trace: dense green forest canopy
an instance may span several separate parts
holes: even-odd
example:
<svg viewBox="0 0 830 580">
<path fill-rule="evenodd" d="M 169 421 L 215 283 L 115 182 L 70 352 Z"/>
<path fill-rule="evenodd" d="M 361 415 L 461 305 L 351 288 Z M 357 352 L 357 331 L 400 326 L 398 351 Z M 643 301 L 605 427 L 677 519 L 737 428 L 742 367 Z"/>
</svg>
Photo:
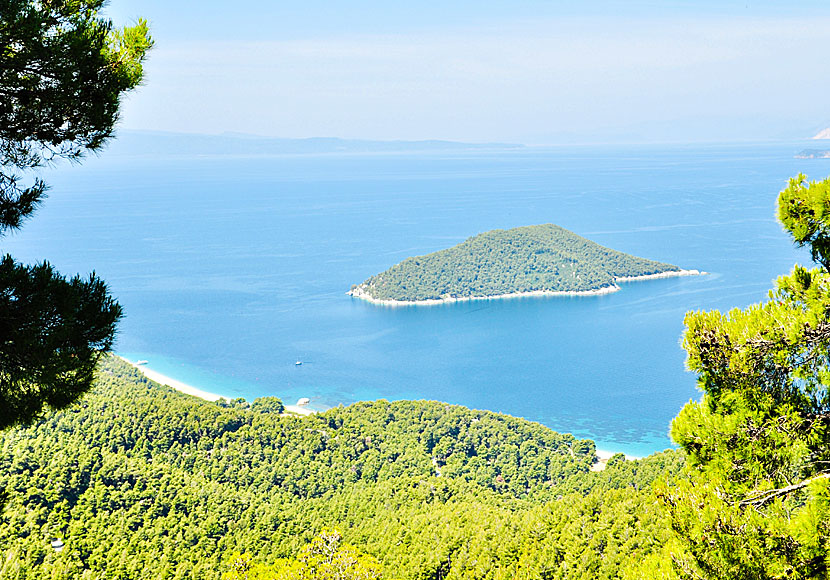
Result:
<svg viewBox="0 0 830 580">
<path fill-rule="evenodd" d="M 378 565 L 386 578 L 507 578 L 618 578 L 622 570 L 657 552 L 666 539 L 665 517 L 648 488 L 653 480 L 680 468 L 683 456 L 671 451 L 640 461 L 615 460 L 603 473 L 588 471 L 595 458 L 594 444 L 521 419 L 434 402 L 414 401 L 360 403 L 310 417 L 286 416 L 274 412 L 275 401 L 218 405 L 196 399 L 155 384 L 118 359 L 107 359 L 95 387 L 80 403 L 25 427 L 0 432 L 0 484 L 10 495 L 0 523 L 0 578 L 220 579 L 241 556 L 267 570 L 281 559 L 303 559 L 303 548 L 326 530 L 338 530 L 344 542 Z M 57 538 L 65 545 L 59 553 L 50 544 Z"/>
<path fill-rule="evenodd" d="M 352 294 L 380 300 L 416 301 L 469 297 L 482 297 L 539 291 L 562 292 L 582 292 L 614 287 L 617 277 L 629 277 L 680 271 L 677 266 L 636 257 L 604 247 L 553 224 L 545 224 L 502 230 L 493 230 L 477 235 L 454 247 L 422 256 L 409 258 L 353 288 Z"/>
</svg>

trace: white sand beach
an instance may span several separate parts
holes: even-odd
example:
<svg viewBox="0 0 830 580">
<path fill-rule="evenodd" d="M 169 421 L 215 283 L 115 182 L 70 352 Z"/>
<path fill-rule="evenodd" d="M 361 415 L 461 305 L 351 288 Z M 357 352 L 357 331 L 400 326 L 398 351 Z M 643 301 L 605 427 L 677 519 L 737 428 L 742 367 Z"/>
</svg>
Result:
<svg viewBox="0 0 830 580">
<path fill-rule="evenodd" d="M 140 365 L 123 357 L 118 357 L 126 362 L 140 371 L 148 378 L 160 384 L 168 386 L 178 391 L 207 401 L 214 402 L 221 399 L 230 400 L 230 398 L 203 390 L 174 379 L 151 369 L 144 365 Z M 304 406 L 292 405 L 285 405 L 285 414 L 310 415 L 317 412 Z"/>
<path fill-rule="evenodd" d="M 122 357 L 118 357 L 139 370 L 148 378 L 160 384 L 168 386 L 180 392 L 213 402 L 222 399 L 231 400 L 227 397 L 205 391 L 172 378 L 146 367 L 145 365 L 139 365 Z"/>
</svg>

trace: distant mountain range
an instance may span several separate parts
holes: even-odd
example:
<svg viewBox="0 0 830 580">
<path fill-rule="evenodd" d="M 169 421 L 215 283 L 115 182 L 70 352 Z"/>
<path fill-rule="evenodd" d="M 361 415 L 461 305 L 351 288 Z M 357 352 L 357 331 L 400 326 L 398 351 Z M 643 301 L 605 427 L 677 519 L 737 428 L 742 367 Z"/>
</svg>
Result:
<svg viewBox="0 0 830 580">
<path fill-rule="evenodd" d="M 830 151 L 826 150 L 809 149 L 805 149 L 795 155 L 795 158 L 802 159 L 811 159 L 826 158 L 830 158 Z"/>
<path fill-rule="evenodd" d="M 830 150 L 804 149 L 795 155 L 795 158 L 800 159 L 815 159 L 830 158 Z M 830 126 L 820 131 L 811 139 L 815 140 L 821 140 L 830 139 Z"/>
<path fill-rule="evenodd" d="M 264 137 L 233 133 L 217 135 L 189 134 L 142 131 L 122 131 L 109 147 L 107 155 L 185 155 L 263 155 L 349 153 L 369 153 L 483 149 L 515 149 L 525 147 L 521 144 L 503 143 L 470 143 L 438 140 L 406 141 L 402 140 L 386 141 L 327 138 L 315 138 L 297 139 Z"/>
</svg>

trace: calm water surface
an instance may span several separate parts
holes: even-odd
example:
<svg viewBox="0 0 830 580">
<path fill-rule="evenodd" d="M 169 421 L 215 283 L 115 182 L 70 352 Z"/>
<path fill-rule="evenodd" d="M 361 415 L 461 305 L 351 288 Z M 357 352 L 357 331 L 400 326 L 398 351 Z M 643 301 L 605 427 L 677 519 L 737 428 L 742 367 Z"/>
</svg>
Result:
<svg viewBox="0 0 830 580">
<path fill-rule="evenodd" d="M 538 148 L 520 150 L 278 156 L 270 157 L 111 155 L 51 173 L 52 198 L 21 232 L 4 240 L 4 249 L 24 261 L 50 260 L 66 274 L 94 270 L 107 280 L 126 311 L 116 349 L 127 357 L 150 359 L 149 367 L 209 391 L 248 398 L 275 394 L 290 403 L 309 396 L 318 409 L 365 399 L 434 399 L 526 417 L 561 431 L 595 439 L 599 447 L 642 455 L 671 446 L 667 425 L 685 402 L 699 397 L 679 344 L 685 311 L 741 307 L 764 299 L 773 279 L 808 257 L 793 247 L 773 217 L 776 194 L 798 170 L 820 179 L 830 173 L 829 160 L 794 160 L 803 142 L 709 146 Z M 708 276 L 628 283 L 616 294 L 593 297 L 519 299 L 423 307 L 381 308 L 345 296 L 349 287 L 409 256 L 446 248 L 484 230 L 551 222 L 617 250 L 712 273 Z"/>
</svg>

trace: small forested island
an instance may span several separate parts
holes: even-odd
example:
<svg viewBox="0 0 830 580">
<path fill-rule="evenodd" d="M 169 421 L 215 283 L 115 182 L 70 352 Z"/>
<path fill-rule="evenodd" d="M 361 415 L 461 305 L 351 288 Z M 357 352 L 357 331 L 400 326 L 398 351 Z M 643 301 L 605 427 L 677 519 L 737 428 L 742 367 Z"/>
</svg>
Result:
<svg viewBox="0 0 830 580">
<path fill-rule="evenodd" d="M 700 274 L 698 270 L 682 270 L 678 266 L 637 257 L 604 247 L 554 224 L 544 224 L 503 230 L 492 230 L 475 236 L 451 248 L 425 255 L 409 258 L 353 287 L 349 295 L 380 304 L 425 304 L 451 301 L 533 295 L 573 295 L 606 293 L 618 290 L 617 281 Z"/>
</svg>

